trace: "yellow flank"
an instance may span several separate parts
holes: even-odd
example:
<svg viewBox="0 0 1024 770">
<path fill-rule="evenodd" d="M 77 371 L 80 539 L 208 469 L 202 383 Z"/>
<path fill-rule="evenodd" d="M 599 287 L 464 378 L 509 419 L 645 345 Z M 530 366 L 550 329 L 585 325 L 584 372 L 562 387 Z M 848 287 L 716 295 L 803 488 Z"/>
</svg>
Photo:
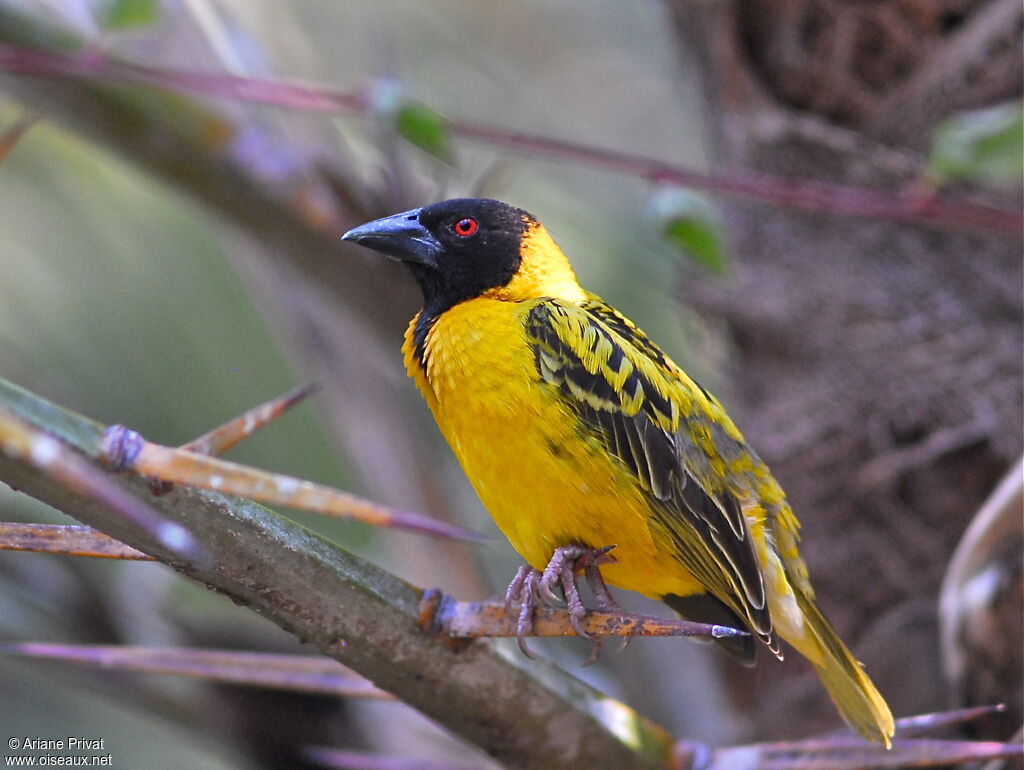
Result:
<svg viewBox="0 0 1024 770">
<path fill-rule="evenodd" d="M 805 565 L 798 552 L 798 523 L 781 489 L 714 398 L 693 381 L 625 317 L 580 287 L 568 261 L 544 228 L 524 214 L 516 270 L 499 283 L 411 323 L 404 344 L 405 363 L 480 498 L 517 551 L 536 569 L 543 569 L 557 547 L 573 544 L 596 548 L 614 544 L 614 562 L 601 568 L 608 583 L 655 598 L 709 594 L 778 654 L 779 635 L 811 661 L 845 719 L 865 737 L 889 746 L 894 722 L 885 701 L 816 606 Z M 475 230 L 477 221 L 453 217 L 460 228 Z"/>
</svg>

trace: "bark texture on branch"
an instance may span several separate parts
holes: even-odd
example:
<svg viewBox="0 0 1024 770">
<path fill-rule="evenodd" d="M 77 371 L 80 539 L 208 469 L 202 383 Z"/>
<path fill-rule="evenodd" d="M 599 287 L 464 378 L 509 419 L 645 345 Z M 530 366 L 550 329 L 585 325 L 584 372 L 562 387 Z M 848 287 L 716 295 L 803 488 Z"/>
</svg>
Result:
<svg viewBox="0 0 1024 770">
<path fill-rule="evenodd" d="M 82 460 L 126 493 L 142 499 L 168 521 L 185 528 L 195 541 L 195 556 L 184 556 L 170 549 L 148 530 L 101 502 L 16 456 L 0 451 L 0 480 L 138 549 L 260 614 L 363 676 L 511 768 L 664 768 L 673 747 L 667 733 L 634 712 L 548 664 L 530 661 L 480 640 L 454 651 L 444 638 L 425 635 L 419 625 L 420 590 L 265 508 L 243 499 L 181 486 L 157 497 L 144 476 L 106 471 L 96 460 L 102 427 L 0 379 L 0 406 L 32 427 L 82 453 Z"/>
</svg>

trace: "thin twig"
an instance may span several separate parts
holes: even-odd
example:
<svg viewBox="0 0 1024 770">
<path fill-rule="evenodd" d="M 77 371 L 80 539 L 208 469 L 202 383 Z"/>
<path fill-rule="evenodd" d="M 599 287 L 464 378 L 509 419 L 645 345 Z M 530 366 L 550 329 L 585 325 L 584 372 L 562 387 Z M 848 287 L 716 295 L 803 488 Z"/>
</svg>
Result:
<svg viewBox="0 0 1024 770">
<path fill-rule="evenodd" d="M 183 450 L 213 456 L 221 454 L 273 421 L 301 402 L 317 390 L 317 384 L 311 383 L 296 388 L 276 398 L 255 407 L 180 447 Z"/>
<path fill-rule="evenodd" d="M 365 523 L 375 526 L 399 529 L 439 537 L 478 542 L 487 539 L 478 533 L 414 512 L 397 510 L 323 485 L 289 476 L 261 470 L 186 450 L 163 446 L 147 441 L 137 433 L 119 425 L 113 425 L 106 430 L 100 449 L 102 460 L 114 470 L 128 470 L 164 482 L 178 483 Z"/>
<path fill-rule="evenodd" d="M 711 193 L 771 203 L 786 208 L 924 225 L 944 229 L 974 229 L 1020 237 L 1024 234 L 1024 218 L 1019 211 L 980 205 L 972 202 L 940 197 L 913 188 L 900 192 L 753 174 L 748 172 L 705 173 L 630 152 L 608 149 L 465 120 L 452 120 L 447 123 L 453 134 L 514 153 L 585 164 L 662 183 L 669 183 Z M 222 73 L 207 73 L 151 67 L 121 62 L 97 55 L 69 55 L 11 46 L 0 46 L 0 69 L 20 74 L 59 76 L 133 82 L 309 111 L 342 112 L 366 112 L 373 108 L 364 89 L 343 90 L 330 87 L 241 77 Z"/>
<path fill-rule="evenodd" d="M 144 529 L 165 547 L 182 556 L 197 557 L 197 546 L 191 533 L 180 525 L 163 517 L 150 506 L 122 489 L 57 438 L 35 427 L 7 409 L 0 407 L 0 452 L 13 459 L 22 461 L 73 490 L 102 503 L 125 519 Z"/>
<path fill-rule="evenodd" d="M 1019 237 L 1024 233 L 1024 220 L 1020 212 L 979 205 L 973 202 L 936 197 L 915 189 L 899 192 L 798 179 L 791 179 L 741 172 L 713 174 L 696 171 L 633 153 L 595 147 L 574 142 L 518 132 L 478 123 L 457 121 L 452 123 L 453 132 L 467 138 L 521 153 L 583 163 L 644 178 L 654 182 L 667 183 L 711 193 L 771 203 L 782 207 L 880 220 L 887 220 L 946 228 L 965 228 L 1004 233 Z"/>
<path fill-rule="evenodd" d="M 911 739 L 895 741 L 891 750 L 851 736 L 847 738 L 812 738 L 804 741 L 752 744 L 746 746 L 715 749 L 712 754 L 713 760 L 702 766 L 708 770 L 730 770 L 739 766 L 753 770 L 893 770 L 902 770 L 913 767 L 943 767 L 951 765 L 966 764 L 1002 757 L 1018 757 L 1022 755 L 1022 746 L 1000 742 Z"/>
<path fill-rule="evenodd" d="M 155 561 L 152 557 L 125 544 L 91 527 L 74 525 L 55 525 L 13 522 L 0 522 L 0 550 L 20 551 L 124 560 Z"/>
<path fill-rule="evenodd" d="M 302 752 L 309 760 L 326 768 L 337 768 L 341 770 L 479 770 L 479 764 L 470 765 L 440 761 L 425 760 L 421 757 L 413 758 L 379 754 L 374 752 L 359 751 L 321 746 L 307 746 Z"/>
<path fill-rule="evenodd" d="M 367 680 L 333 660 L 322 656 L 257 653 L 245 651 L 187 648 L 141 647 L 114 645 L 72 645 L 20 642 L 0 646 L 0 654 L 22 656 L 111 669 L 181 676 L 209 681 L 286 691 L 383 700 L 393 699 L 392 695 L 375 687 Z"/>
<path fill-rule="evenodd" d="M 40 115 L 33 113 L 27 113 L 23 115 L 12 125 L 0 135 L 0 164 L 4 161 L 14 149 L 25 134 L 39 119 Z"/>
<path fill-rule="evenodd" d="M 896 738 L 907 738 L 932 734 L 949 727 L 956 726 L 988 716 L 1006 711 L 1005 703 L 993 705 L 959 709 L 943 712 L 937 712 L 906 717 L 895 720 Z"/>
</svg>

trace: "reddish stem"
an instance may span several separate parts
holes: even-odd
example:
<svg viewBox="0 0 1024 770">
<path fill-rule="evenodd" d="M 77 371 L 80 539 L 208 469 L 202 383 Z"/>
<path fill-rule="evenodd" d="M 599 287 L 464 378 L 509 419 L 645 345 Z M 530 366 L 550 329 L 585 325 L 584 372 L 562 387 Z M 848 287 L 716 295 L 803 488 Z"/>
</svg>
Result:
<svg viewBox="0 0 1024 770">
<path fill-rule="evenodd" d="M 601 148 L 464 121 L 453 121 L 450 129 L 458 135 L 516 152 L 585 163 L 663 183 L 667 183 L 724 195 L 768 202 L 784 207 L 944 227 L 960 227 L 998 231 L 1020 236 L 1024 230 L 1024 221 L 1019 212 L 925 194 L 915 189 L 905 193 L 813 181 L 773 177 L 746 172 L 718 174 L 699 172 L 633 153 Z"/>
<path fill-rule="evenodd" d="M 453 120 L 447 125 L 455 135 L 520 154 L 586 164 L 663 183 L 668 183 L 723 195 L 773 203 L 781 207 L 924 225 L 945 229 L 962 228 L 996 232 L 1021 237 L 1024 232 L 1022 212 L 925 194 L 918 190 L 899 192 L 796 179 L 789 179 L 746 173 L 704 173 L 633 153 L 596 147 L 464 120 Z M 93 53 L 78 56 L 0 45 L 0 70 L 31 75 L 56 75 L 95 79 L 103 78 L 145 83 L 168 88 L 194 91 L 209 95 L 311 111 L 342 112 L 371 110 L 370 100 L 364 90 L 348 91 L 321 86 L 246 78 L 227 74 L 180 71 L 121 62 Z"/>
</svg>

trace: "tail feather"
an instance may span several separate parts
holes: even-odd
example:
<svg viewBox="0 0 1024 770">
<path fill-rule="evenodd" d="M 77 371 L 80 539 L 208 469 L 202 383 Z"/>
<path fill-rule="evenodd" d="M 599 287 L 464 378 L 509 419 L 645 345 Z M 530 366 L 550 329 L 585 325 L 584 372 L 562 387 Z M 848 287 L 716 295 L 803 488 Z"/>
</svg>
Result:
<svg viewBox="0 0 1024 770">
<path fill-rule="evenodd" d="M 817 650 L 798 648 L 812 663 L 833 701 L 849 725 L 868 740 L 880 743 L 889 749 L 894 731 L 894 719 L 884 699 L 847 647 L 842 642 L 814 601 L 796 588 L 794 594 L 811 637 L 805 643 L 815 643 Z"/>
</svg>

